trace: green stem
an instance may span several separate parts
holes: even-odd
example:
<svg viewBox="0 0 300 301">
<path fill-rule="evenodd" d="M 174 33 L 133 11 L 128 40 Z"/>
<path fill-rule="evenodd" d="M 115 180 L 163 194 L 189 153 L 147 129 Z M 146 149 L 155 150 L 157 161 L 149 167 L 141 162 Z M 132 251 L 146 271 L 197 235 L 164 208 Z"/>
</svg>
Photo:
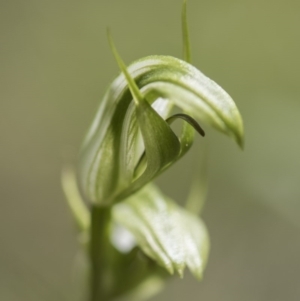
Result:
<svg viewBox="0 0 300 301">
<path fill-rule="evenodd" d="M 102 301 L 107 300 L 110 290 L 112 283 L 111 275 L 109 267 L 109 259 L 111 256 L 109 248 L 110 248 L 109 235 L 109 228 L 111 212 L 111 207 L 99 207 L 93 206 L 91 216 L 90 249 L 90 266 L 91 270 L 90 281 L 90 301 Z"/>
</svg>

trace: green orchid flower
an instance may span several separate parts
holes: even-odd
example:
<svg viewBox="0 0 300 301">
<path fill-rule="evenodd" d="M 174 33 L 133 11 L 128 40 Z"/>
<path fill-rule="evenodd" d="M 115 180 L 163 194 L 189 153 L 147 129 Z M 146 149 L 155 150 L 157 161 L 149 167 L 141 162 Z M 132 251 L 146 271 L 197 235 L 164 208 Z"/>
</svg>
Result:
<svg viewBox="0 0 300 301">
<path fill-rule="evenodd" d="M 161 192 L 151 181 L 185 155 L 193 144 L 195 131 L 204 136 L 204 131 L 199 123 L 208 125 L 231 137 L 242 147 L 243 143 L 243 124 L 241 116 L 232 98 L 217 84 L 206 76 L 191 64 L 189 37 L 186 18 L 186 1 L 184 1 L 182 13 L 184 48 L 184 61 L 170 56 L 155 55 L 140 59 L 126 67 L 119 55 L 109 33 L 108 37 L 112 51 L 121 71 L 120 75 L 112 82 L 103 99 L 81 148 L 77 178 L 80 182 L 78 187 L 75 174 L 67 168 L 63 174 L 63 187 L 71 209 L 81 232 L 86 233 L 91 273 L 91 301 L 109 300 L 129 292 L 141 292 L 150 279 L 163 280 L 166 276 L 164 269 L 171 274 L 175 272 L 182 276 L 186 265 L 197 278 L 201 279 L 206 264 L 209 248 L 209 240 L 206 228 L 197 214 L 181 207 Z M 125 252 L 113 242 L 114 229 L 116 225 L 129 232 L 133 239 L 132 246 Z M 179 119 L 183 120 L 181 133 L 178 137 L 171 127 L 172 123 Z M 136 270 L 129 273 L 129 262 L 136 262 Z M 135 250 L 141 251 L 146 257 L 141 261 Z M 181 109 L 181 113 L 171 114 L 174 107 Z M 148 294 L 136 294 L 139 301 Z M 90 211 L 86 203 L 91 205 Z"/>
</svg>

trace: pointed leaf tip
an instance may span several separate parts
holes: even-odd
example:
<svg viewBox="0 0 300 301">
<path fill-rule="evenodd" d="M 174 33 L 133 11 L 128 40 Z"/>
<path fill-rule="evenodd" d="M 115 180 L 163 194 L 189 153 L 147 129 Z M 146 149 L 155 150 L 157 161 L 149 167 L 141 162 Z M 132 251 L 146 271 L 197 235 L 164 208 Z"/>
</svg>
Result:
<svg viewBox="0 0 300 301">
<path fill-rule="evenodd" d="M 116 48 L 111 35 L 110 32 L 109 28 L 107 28 L 107 35 L 110 47 L 112 51 L 116 61 L 120 69 L 124 75 L 126 79 L 128 85 L 136 104 L 143 101 L 143 97 L 139 89 L 134 80 L 129 73 L 126 66 L 120 56 Z"/>
<path fill-rule="evenodd" d="M 178 268 L 177 271 L 180 278 L 183 279 L 184 275 L 184 268 L 186 267 L 181 267 L 183 268 Z"/>
<path fill-rule="evenodd" d="M 191 63 L 191 52 L 190 43 L 188 26 L 187 17 L 187 2 L 188 1 L 184 0 L 182 6 L 182 29 L 183 47 L 183 58 L 186 62 Z"/>
<path fill-rule="evenodd" d="M 241 120 L 239 128 L 237 128 L 235 134 L 236 132 L 235 139 L 236 141 L 239 146 L 242 150 L 244 150 L 245 144 L 245 142 L 244 131 L 242 117 Z"/>
</svg>

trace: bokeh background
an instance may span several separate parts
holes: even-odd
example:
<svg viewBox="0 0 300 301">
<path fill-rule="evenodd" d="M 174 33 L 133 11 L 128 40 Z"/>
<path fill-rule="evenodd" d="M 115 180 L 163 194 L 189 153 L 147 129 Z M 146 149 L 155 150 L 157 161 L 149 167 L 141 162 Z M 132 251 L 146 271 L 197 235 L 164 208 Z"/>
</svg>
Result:
<svg viewBox="0 0 300 301">
<path fill-rule="evenodd" d="M 118 49 L 127 63 L 149 54 L 164 54 L 181 57 L 180 0 L 26 0 L 0 0 L 0 206 L 0 301 L 71 300 L 73 263 L 78 249 L 73 224 L 60 187 L 60 173 L 63 163 L 74 160 L 84 135 L 94 115 L 105 89 L 119 72 L 107 43 L 105 27 L 110 26 Z M 299 138 L 300 120 L 300 86 L 299 81 L 300 59 L 300 2 L 296 0 L 189 0 L 188 9 L 194 64 L 207 75 L 215 80 L 231 94 L 241 111 L 245 122 L 246 136 L 246 147 L 243 152 L 229 139 L 208 129 L 210 182 L 208 198 L 203 215 L 211 236 L 212 250 L 204 280 L 199 283 L 187 273 L 184 280 L 175 279 L 169 282 L 165 290 L 150 300 L 263 301 L 300 300 L 300 142 Z M 159 182 L 178 202 L 184 198 L 189 188 L 191 168 L 199 155 L 194 149 L 186 159 L 161 178 Z"/>
</svg>

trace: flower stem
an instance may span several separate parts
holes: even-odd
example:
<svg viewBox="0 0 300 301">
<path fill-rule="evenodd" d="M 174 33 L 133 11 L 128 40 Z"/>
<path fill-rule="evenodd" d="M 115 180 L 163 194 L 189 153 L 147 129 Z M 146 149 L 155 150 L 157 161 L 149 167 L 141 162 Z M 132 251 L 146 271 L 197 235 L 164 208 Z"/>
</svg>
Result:
<svg viewBox="0 0 300 301">
<path fill-rule="evenodd" d="M 111 209 L 110 207 L 101 207 L 93 206 L 91 215 L 90 250 L 90 301 L 102 301 L 107 300 L 109 295 L 112 284 L 111 274 L 109 266 L 110 264 L 108 259 L 110 258 L 109 250 L 110 246 L 109 237 L 109 232 Z"/>
</svg>

